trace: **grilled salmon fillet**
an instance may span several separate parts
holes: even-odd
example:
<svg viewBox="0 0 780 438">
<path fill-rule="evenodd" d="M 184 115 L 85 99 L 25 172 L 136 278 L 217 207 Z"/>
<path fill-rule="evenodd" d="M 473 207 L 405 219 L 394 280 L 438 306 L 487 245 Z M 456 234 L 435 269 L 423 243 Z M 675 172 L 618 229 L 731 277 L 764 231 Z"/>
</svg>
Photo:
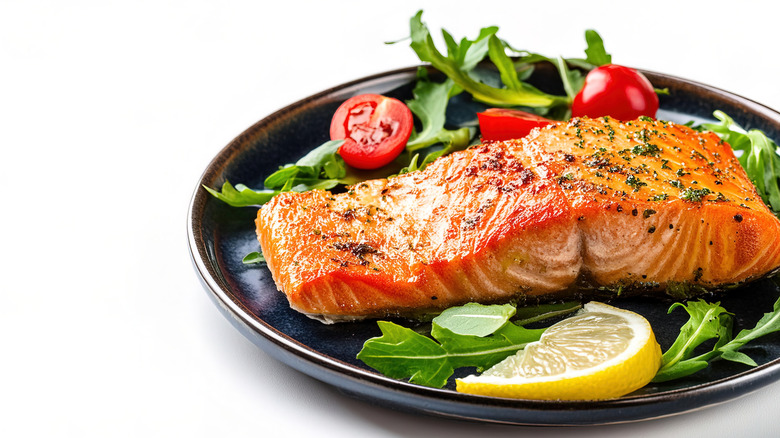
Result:
<svg viewBox="0 0 780 438">
<path fill-rule="evenodd" d="M 423 170 L 385 179 L 372 180 L 350 187 L 346 193 L 315 191 L 279 194 L 259 210 L 256 222 L 258 239 L 273 278 L 294 309 L 327 322 L 430 311 L 474 301 L 486 303 L 537 296 L 560 296 L 597 288 L 615 293 L 667 291 L 672 294 L 721 288 L 757 278 L 780 267 L 780 221 L 767 209 L 729 146 L 712 133 L 700 133 L 685 126 L 650 119 L 622 122 L 607 118 L 585 118 L 552 124 L 518 140 L 486 143 L 440 158 Z"/>
</svg>

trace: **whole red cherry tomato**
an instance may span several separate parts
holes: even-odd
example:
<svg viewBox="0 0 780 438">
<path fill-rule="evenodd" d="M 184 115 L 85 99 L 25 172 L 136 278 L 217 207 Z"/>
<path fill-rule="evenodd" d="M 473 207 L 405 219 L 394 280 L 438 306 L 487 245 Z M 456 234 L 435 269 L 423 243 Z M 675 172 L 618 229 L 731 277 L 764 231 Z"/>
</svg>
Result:
<svg viewBox="0 0 780 438">
<path fill-rule="evenodd" d="M 634 69 L 613 64 L 609 64 L 594 69 L 588 73 L 585 79 L 583 88 L 575 97 L 572 104 L 572 117 L 588 116 L 592 118 L 606 116 L 614 117 L 619 120 L 632 120 L 642 116 L 648 116 L 654 118 L 659 107 L 659 101 L 652 85 L 646 77 Z"/>
<path fill-rule="evenodd" d="M 339 149 L 339 153 L 348 165 L 362 169 L 376 169 L 393 161 L 404 149 L 413 129 L 412 113 L 404 103 L 396 99 L 375 94 L 365 94 L 350 98 L 337 109 L 331 121 L 330 136 L 332 140 L 346 139 L 344 143 Z"/>
<path fill-rule="evenodd" d="M 481 133 L 483 140 L 490 141 L 498 141 L 524 137 L 534 128 L 544 126 L 553 121 L 531 113 L 518 110 L 499 108 L 490 108 L 482 112 L 477 114 Z"/>
</svg>

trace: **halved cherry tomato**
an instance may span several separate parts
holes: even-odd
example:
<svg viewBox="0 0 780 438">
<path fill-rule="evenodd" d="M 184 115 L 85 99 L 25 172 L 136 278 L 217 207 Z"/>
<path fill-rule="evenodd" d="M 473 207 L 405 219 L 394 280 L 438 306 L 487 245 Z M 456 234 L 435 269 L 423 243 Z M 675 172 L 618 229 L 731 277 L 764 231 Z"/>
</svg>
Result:
<svg viewBox="0 0 780 438">
<path fill-rule="evenodd" d="M 376 169 L 393 161 L 404 149 L 413 129 L 412 113 L 404 103 L 396 99 L 375 94 L 365 94 L 349 98 L 337 109 L 331 121 L 330 136 L 332 140 L 346 139 L 338 152 L 348 165 L 362 169 Z"/>
<path fill-rule="evenodd" d="M 518 110 L 498 108 L 490 108 L 485 111 L 477 114 L 481 133 L 483 140 L 490 141 L 498 141 L 524 137 L 534 128 L 544 126 L 554 121 L 531 113 Z"/>
<path fill-rule="evenodd" d="M 572 115 L 576 117 L 587 116 L 592 118 L 606 116 L 614 117 L 619 120 L 632 120 L 642 116 L 655 117 L 659 106 L 659 100 L 652 85 L 646 77 L 634 69 L 613 64 L 609 64 L 594 69 L 586 76 L 582 90 L 575 97 L 572 104 Z"/>
</svg>

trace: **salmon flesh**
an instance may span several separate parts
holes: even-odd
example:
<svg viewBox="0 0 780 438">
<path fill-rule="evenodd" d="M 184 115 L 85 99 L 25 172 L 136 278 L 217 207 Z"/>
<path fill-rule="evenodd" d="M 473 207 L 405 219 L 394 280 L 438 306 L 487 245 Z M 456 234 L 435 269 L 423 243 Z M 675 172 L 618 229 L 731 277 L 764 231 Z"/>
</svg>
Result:
<svg viewBox="0 0 780 438">
<path fill-rule="evenodd" d="M 273 278 L 294 309 L 327 322 L 374 317 L 417 314 L 471 302 L 492 303 L 540 297 L 553 298 L 598 291 L 613 293 L 683 293 L 724 288 L 760 277 L 780 267 L 780 221 L 766 207 L 729 146 L 713 133 L 701 133 L 682 125 L 648 119 L 625 122 L 607 118 L 584 118 L 551 124 L 522 139 L 486 143 L 440 158 L 421 171 L 360 183 L 337 195 L 324 190 L 279 194 L 259 210 L 256 222 L 258 239 Z"/>
</svg>

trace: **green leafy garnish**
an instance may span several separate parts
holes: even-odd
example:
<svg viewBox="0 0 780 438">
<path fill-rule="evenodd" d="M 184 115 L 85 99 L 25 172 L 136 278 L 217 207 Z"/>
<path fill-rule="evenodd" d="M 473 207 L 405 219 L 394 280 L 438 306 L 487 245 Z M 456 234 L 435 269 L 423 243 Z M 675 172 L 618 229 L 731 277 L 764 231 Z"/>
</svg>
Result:
<svg viewBox="0 0 780 438">
<path fill-rule="evenodd" d="M 337 152 L 345 140 L 333 140 L 325 143 L 311 151 L 294 164 L 282 167 L 276 172 L 267 177 L 264 183 L 266 187 L 283 191 L 295 191 L 299 192 L 318 189 L 323 190 L 331 189 L 339 184 L 346 184 L 358 182 L 358 179 L 347 179 L 347 166 Z"/>
<path fill-rule="evenodd" d="M 570 70 L 568 67 L 567 62 L 563 57 L 559 57 L 554 60 L 554 62 L 560 74 L 566 94 L 572 99 L 577 95 L 584 85 L 584 78 L 580 71 L 576 70 Z"/>
<path fill-rule="evenodd" d="M 706 123 L 697 128 L 711 131 L 715 133 L 725 141 L 736 151 L 743 152 L 738 158 L 748 177 L 752 180 L 763 200 L 772 210 L 776 215 L 780 215 L 780 157 L 777 145 L 762 132 L 755 129 L 746 131 L 730 117 L 722 111 L 715 111 L 713 116 L 722 122 L 718 124 Z"/>
<path fill-rule="evenodd" d="M 587 48 L 585 49 L 586 57 L 585 61 L 595 66 L 600 66 L 612 63 L 612 58 L 610 54 L 606 52 L 603 41 L 600 35 L 594 30 L 588 29 L 585 33 L 585 37 L 587 44 Z"/>
<path fill-rule="evenodd" d="M 607 53 L 600 35 L 594 30 L 586 30 L 585 37 L 587 45 L 585 51 L 586 59 L 560 57 L 552 58 L 539 54 L 513 48 L 504 42 L 506 48 L 520 56 L 519 61 L 515 63 L 515 68 L 530 74 L 533 64 L 542 61 L 550 62 L 556 67 L 560 75 L 563 87 L 569 99 L 573 99 L 583 87 L 585 78 L 581 70 L 569 68 L 569 65 L 588 71 L 599 66 L 611 63 L 611 55 Z M 569 112 L 563 112 L 566 119 L 570 116 Z"/>
<path fill-rule="evenodd" d="M 701 344 L 714 338 L 724 339 L 728 340 L 732 323 L 732 316 L 718 303 L 712 304 L 702 300 L 688 302 L 687 304 L 675 303 L 669 308 L 669 313 L 680 306 L 689 313 L 689 320 L 680 328 L 680 333 L 674 343 L 662 356 L 662 364 L 654 380 L 658 382 L 679 378 L 693 373 L 707 367 L 708 363 L 706 355 L 693 357 L 694 351 Z"/>
<path fill-rule="evenodd" d="M 506 323 L 516 312 L 516 308 L 510 304 L 487 306 L 474 303 L 469 303 L 463 306 L 448 308 L 433 320 L 438 326 L 449 330 L 456 334 L 463 335 L 470 335 L 483 337 L 493 333 Z"/>
<path fill-rule="evenodd" d="M 410 382 L 427 386 L 442 387 L 454 370 L 453 366 L 449 363 L 448 355 L 445 349 L 435 341 L 412 330 L 387 321 L 379 321 L 378 325 L 382 333 L 382 337 L 369 339 L 356 357 L 390 378 L 401 379 L 409 378 Z"/>
<path fill-rule="evenodd" d="M 402 168 L 399 172 L 399 174 L 403 174 L 415 171 L 417 170 L 421 170 L 423 168 L 421 164 L 422 163 L 418 163 L 419 159 L 419 154 L 414 154 L 409 163 L 406 167 Z"/>
<path fill-rule="evenodd" d="M 681 328 L 678 337 L 669 349 L 662 355 L 662 365 L 653 381 L 662 382 L 682 378 L 707 368 L 710 362 L 717 359 L 723 359 L 756 367 L 756 362 L 744 353 L 737 350 L 749 342 L 757 338 L 780 330 L 780 297 L 774 304 L 772 312 L 765 313 L 753 329 L 741 330 L 737 336 L 732 338 L 733 316 L 717 303 L 708 303 L 703 300 L 691 301 L 686 304 L 676 303 L 670 307 L 669 312 L 680 306 L 689 313 L 689 319 Z M 712 339 L 717 339 L 710 351 L 694 356 L 697 347 Z"/>
<path fill-rule="evenodd" d="M 721 354 L 721 358 L 732 361 L 746 364 L 752 366 L 756 366 L 755 362 L 745 354 L 737 351 L 740 348 L 749 342 L 757 338 L 780 330 L 780 298 L 774 304 L 772 312 L 765 313 L 753 329 L 745 330 L 741 330 L 734 339 L 719 348 Z"/>
<path fill-rule="evenodd" d="M 422 22 L 422 11 L 420 11 L 410 20 L 411 46 L 422 62 L 429 62 L 432 66 L 446 75 L 458 86 L 472 95 L 475 100 L 494 106 L 504 106 L 548 107 L 560 104 L 568 105 L 570 98 L 563 96 L 556 96 L 545 93 L 519 79 L 510 58 L 506 55 L 504 43 L 495 36 L 498 28 L 494 26 L 481 29 L 478 37 L 474 41 L 463 38 L 459 45 L 447 31 L 442 31 L 447 47 L 447 56 L 443 55 L 436 47 L 427 26 Z M 487 54 L 496 66 L 505 84 L 505 88 L 494 87 L 473 78 L 470 73 Z"/>
<path fill-rule="evenodd" d="M 487 369 L 541 337 L 543 329 L 526 329 L 507 320 L 515 313 L 512 305 L 499 305 L 487 306 L 475 303 L 447 310 L 433 320 L 430 338 L 391 322 L 383 321 L 377 322 L 383 335 L 366 341 L 357 358 L 388 377 L 407 380 L 424 386 L 443 387 L 456 368 L 465 367 L 475 367 L 479 370 Z"/>
<path fill-rule="evenodd" d="M 248 254 L 242 259 L 242 263 L 247 264 L 247 265 L 265 263 L 266 261 L 263 256 L 261 252 L 252 252 Z"/>
<path fill-rule="evenodd" d="M 430 81 L 426 69 L 418 69 L 417 82 L 413 91 L 413 99 L 405 102 L 414 115 L 420 120 L 422 127 L 420 131 L 413 134 L 406 146 L 406 150 L 411 153 L 436 144 L 442 144 L 447 153 L 465 148 L 477 131 L 472 128 L 465 127 L 454 130 L 445 129 L 446 117 L 446 111 L 450 98 L 460 92 L 452 80 L 448 79 L 441 83 Z"/>
<path fill-rule="evenodd" d="M 234 187 L 226 180 L 222 186 L 221 191 L 217 191 L 206 186 L 203 186 L 210 194 L 231 206 L 236 207 L 241 207 L 261 205 L 269 201 L 274 196 L 280 191 L 268 190 L 255 191 L 242 184 L 238 184 Z"/>
</svg>

